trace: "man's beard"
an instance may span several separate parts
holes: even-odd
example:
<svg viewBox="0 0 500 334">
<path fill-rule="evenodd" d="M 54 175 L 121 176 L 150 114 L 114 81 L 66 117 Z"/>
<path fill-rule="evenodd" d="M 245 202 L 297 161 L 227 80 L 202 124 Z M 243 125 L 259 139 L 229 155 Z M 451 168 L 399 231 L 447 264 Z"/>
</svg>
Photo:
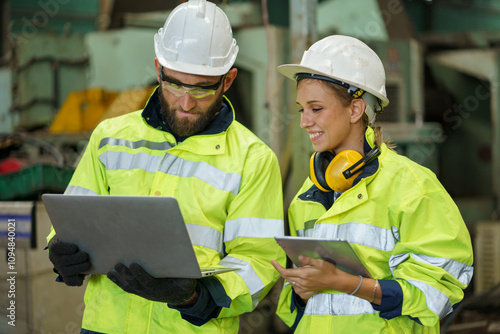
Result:
<svg viewBox="0 0 500 334">
<path fill-rule="evenodd" d="M 162 109 L 162 113 L 166 122 L 174 133 L 181 137 L 187 137 L 198 133 L 204 130 L 211 122 L 215 116 L 220 110 L 222 106 L 223 96 L 222 94 L 218 95 L 216 99 L 208 108 L 204 113 L 201 113 L 199 109 L 193 109 L 189 111 L 198 115 L 194 121 L 187 117 L 180 118 L 176 116 L 176 109 L 172 109 L 164 96 L 163 90 L 161 88 L 158 90 L 160 103 Z"/>
</svg>

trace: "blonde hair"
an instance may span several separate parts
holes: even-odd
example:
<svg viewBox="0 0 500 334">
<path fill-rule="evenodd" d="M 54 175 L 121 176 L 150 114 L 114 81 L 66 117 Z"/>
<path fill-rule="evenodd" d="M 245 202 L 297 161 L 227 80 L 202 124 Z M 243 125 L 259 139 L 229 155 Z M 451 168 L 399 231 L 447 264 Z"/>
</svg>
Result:
<svg viewBox="0 0 500 334">
<path fill-rule="evenodd" d="M 331 89 L 333 93 L 337 96 L 343 106 L 349 106 L 354 97 L 349 94 L 346 88 L 330 82 L 322 81 L 325 85 Z M 380 147 L 382 143 L 386 144 L 388 148 L 394 151 L 396 146 L 396 144 L 392 142 L 390 138 L 387 138 L 384 142 L 381 126 L 370 126 L 374 130 L 375 136 L 375 144 Z M 362 117 L 362 121 L 366 128 L 369 126 L 369 122 L 368 116 L 365 112 Z"/>
</svg>

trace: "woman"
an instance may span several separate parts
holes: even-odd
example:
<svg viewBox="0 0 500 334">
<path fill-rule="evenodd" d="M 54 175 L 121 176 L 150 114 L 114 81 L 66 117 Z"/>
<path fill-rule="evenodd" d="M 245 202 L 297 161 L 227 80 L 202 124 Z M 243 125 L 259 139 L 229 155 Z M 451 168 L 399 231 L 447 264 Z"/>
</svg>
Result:
<svg viewBox="0 0 500 334">
<path fill-rule="evenodd" d="M 297 82 L 297 103 L 301 117 L 300 126 L 308 132 L 315 154 L 311 159 L 311 177 L 306 180 L 288 208 L 291 236 L 348 240 L 373 278 L 350 274 L 339 269 L 332 263 L 302 255 L 300 260 L 304 266 L 287 269 L 271 261 L 285 280 L 277 312 L 285 323 L 300 333 L 439 333 L 439 321 L 452 311 L 462 299 L 473 274 L 473 256 L 470 236 L 458 209 L 449 195 L 431 171 L 398 154 L 383 142 L 380 128 L 372 128 L 376 113 L 389 103 L 386 96 L 384 68 L 378 56 L 364 43 L 354 38 L 336 35 L 327 37 L 315 43 L 304 54 L 300 65 L 283 65 L 278 67 L 279 72 Z M 350 169 L 351 175 L 340 172 L 352 164 L 358 165 Z"/>
</svg>

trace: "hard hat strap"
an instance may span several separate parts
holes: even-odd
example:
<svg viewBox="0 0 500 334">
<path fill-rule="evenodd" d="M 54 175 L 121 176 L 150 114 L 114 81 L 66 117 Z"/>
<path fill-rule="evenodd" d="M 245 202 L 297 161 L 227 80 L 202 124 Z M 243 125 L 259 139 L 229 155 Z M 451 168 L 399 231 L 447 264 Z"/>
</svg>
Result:
<svg viewBox="0 0 500 334">
<path fill-rule="evenodd" d="M 352 97 L 357 98 L 361 98 L 365 92 L 363 89 L 357 87 L 341 81 L 325 76 L 317 74 L 311 73 L 298 73 L 294 76 L 297 82 L 303 79 L 309 78 L 310 79 L 314 79 L 321 80 L 333 83 L 341 86 L 347 89 L 347 91 Z"/>
</svg>

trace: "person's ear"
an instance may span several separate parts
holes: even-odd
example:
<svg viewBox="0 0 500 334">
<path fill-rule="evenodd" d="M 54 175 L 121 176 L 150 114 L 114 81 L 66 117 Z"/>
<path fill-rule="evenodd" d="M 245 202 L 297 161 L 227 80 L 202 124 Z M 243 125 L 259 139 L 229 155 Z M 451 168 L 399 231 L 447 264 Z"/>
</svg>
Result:
<svg viewBox="0 0 500 334">
<path fill-rule="evenodd" d="M 351 123 L 357 123 L 362 117 L 364 113 L 366 106 L 366 105 L 363 99 L 355 99 L 351 101 Z"/>
<path fill-rule="evenodd" d="M 160 76 L 161 66 L 157 58 L 155 58 L 154 61 L 156 70 L 157 78 L 158 83 L 162 83 L 161 82 Z"/>
<path fill-rule="evenodd" d="M 223 89 L 224 93 L 229 89 L 236 77 L 238 72 L 237 68 L 231 68 L 227 73 L 225 79 L 224 78 Z"/>
</svg>

